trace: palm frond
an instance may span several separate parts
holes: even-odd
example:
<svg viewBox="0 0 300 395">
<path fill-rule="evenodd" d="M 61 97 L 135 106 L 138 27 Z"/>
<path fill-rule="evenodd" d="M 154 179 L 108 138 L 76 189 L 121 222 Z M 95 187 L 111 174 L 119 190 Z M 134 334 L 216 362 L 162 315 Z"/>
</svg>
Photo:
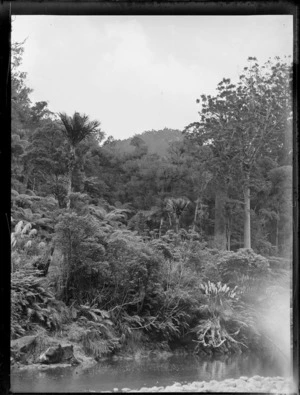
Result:
<svg viewBox="0 0 300 395">
<path fill-rule="evenodd" d="M 82 115 L 76 111 L 73 116 L 69 116 L 65 113 L 58 113 L 62 124 L 61 131 L 68 139 L 72 146 L 76 146 L 83 140 L 90 135 L 98 133 L 100 130 L 100 122 L 96 120 L 90 121 L 88 116 L 84 114 Z"/>
</svg>

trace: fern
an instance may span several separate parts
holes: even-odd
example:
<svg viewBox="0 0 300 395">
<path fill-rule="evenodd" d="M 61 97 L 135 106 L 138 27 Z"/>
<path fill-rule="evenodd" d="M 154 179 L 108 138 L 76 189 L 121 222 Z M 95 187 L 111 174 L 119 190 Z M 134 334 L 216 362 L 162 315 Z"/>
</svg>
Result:
<svg viewBox="0 0 300 395">
<path fill-rule="evenodd" d="M 51 292 L 44 287 L 43 280 L 39 277 L 40 271 L 33 269 L 29 269 L 25 270 L 20 270 L 13 273 L 11 282 L 12 314 L 12 320 L 11 324 L 13 337 L 18 337 L 25 333 L 24 331 L 30 330 L 34 330 L 37 324 L 49 329 L 50 330 L 57 330 L 61 327 L 63 323 L 68 321 L 69 317 L 69 313 L 67 307 L 61 302 L 55 301 L 54 296 Z"/>
</svg>

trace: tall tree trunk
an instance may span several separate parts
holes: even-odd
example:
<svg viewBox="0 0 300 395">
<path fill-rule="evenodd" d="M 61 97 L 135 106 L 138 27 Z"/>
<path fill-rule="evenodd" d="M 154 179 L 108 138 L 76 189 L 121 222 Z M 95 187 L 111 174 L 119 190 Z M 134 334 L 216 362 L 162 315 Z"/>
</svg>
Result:
<svg viewBox="0 0 300 395">
<path fill-rule="evenodd" d="M 32 169 L 24 169 L 25 173 L 24 179 L 24 183 L 26 190 L 30 190 L 30 178 L 32 171 Z"/>
<path fill-rule="evenodd" d="M 178 235 L 179 231 L 179 217 L 177 216 L 175 216 L 175 220 L 176 232 Z"/>
<path fill-rule="evenodd" d="M 34 181 L 36 181 L 36 177 L 34 176 L 33 180 L 32 191 L 35 192 L 35 186 L 36 182 Z"/>
<path fill-rule="evenodd" d="M 49 267 L 52 261 L 54 250 L 54 246 L 52 246 L 49 253 L 49 256 L 48 256 L 46 264 L 43 270 L 43 275 L 46 276 L 47 276 L 49 269 Z"/>
<path fill-rule="evenodd" d="M 216 190 L 215 201 L 215 213 L 214 236 L 214 243 L 215 247 L 221 250 L 226 250 L 226 246 L 227 242 L 226 237 L 226 226 L 225 209 L 225 205 L 227 196 L 227 192 L 225 188 L 220 188 Z"/>
<path fill-rule="evenodd" d="M 196 206 L 194 216 L 194 218 L 192 230 L 195 231 L 197 217 L 199 205 L 200 202 L 200 198 L 198 198 L 196 202 Z"/>
<path fill-rule="evenodd" d="M 170 227 L 172 227 L 172 222 L 170 213 L 168 213 L 169 223 Z"/>
<path fill-rule="evenodd" d="M 280 220 L 276 219 L 276 239 L 275 244 L 278 252 L 279 248 L 279 221 Z"/>
<path fill-rule="evenodd" d="M 164 220 L 162 216 L 160 220 L 159 231 L 159 238 L 161 238 L 162 227 L 163 225 Z"/>
<path fill-rule="evenodd" d="M 251 247 L 251 231 L 250 210 L 250 193 L 249 180 L 250 176 L 248 173 L 246 177 L 246 182 L 244 188 L 244 239 L 244 248 L 250 249 Z"/>
<path fill-rule="evenodd" d="M 67 209 L 70 209 L 70 197 L 72 189 L 72 169 L 70 165 L 69 167 L 68 172 L 68 176 L 67 193 Z"/>
<path fill-rule="evenodd" d="M 67 195 L 67 209 L 70 209 L 70 197 L 72 190 L 72 178 L 75 161 L 75 147 L 71 146 L 70 149 L 70 154 L 68 166 L 68 176 Z"/>
<path fill-rule="evenodd" d="M 231 247 L 231 222 L 229 218 L 227 220 L 227 250 L 230 251 Z"/>
</svg>

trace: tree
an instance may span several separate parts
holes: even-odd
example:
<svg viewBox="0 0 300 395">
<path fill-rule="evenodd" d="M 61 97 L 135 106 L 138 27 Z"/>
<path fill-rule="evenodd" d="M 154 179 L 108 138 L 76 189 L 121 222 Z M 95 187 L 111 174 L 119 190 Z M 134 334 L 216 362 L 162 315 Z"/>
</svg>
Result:
<svg viewBox="0 0 300 395">
<path fill-rule="evenodd" d="M 178 235 L 179 230 L 180 220 L 182 215 L 187 208 L 190 203 L 188 199 L 184 198 L 170 198 L 166 200 L 166 208 L 175 219 L 176 232 Z"/>
<path fill-rule="evenodd" d="M 243 188 L 245 213 L 244 228 L 244 248 L 251 248 L 250 203 L 251 173 L 253 171 L 259 157 L 266 156 L 277 157 L 279 147 L 282 151 L 285 141 L 285 136 L 287 132 L 287 125 L 288 121 L 291 117 L 291 67 L 288 63 L 282 62 L 277 56 L 277 62 L 274 66 L 269 60 L 264 66 L 260 67 L 256 62 L 256 58 L 249 58 L 250 63 L 250 67 L 244 69 L 247 74 L 240 76 L 240 82 L 236 92 L 236 102 L 240 109 L 238 116 L 234 120 L 235 128 L 240 130 L 237 139 L 239 146 L 239 153 L 238 158 L 244 183 Z"/>
<path fill-rule="evenodd" d="M 272 185 L 268 197 L 268 205 L 261 209 L 262 214 L 266 217 L 266 225 L 273 238 L 279 253 L 282 255 L 290 256 L 292 247 L 292 183 L 292 166 L 281 166 L 273 169 L 269 172 L 269 176 Z"/>
<path fill-rule="evenodd" d="M 11 135 L 12 161 L 12 183 L 13 189 L 24 192 L 28 189 L 28 182 L 34 170 L 31 163 L 27 159 L 28 150 L 32 149 L 31 145 L 33 136 L 38 128 L 42 128 L 52 122 L 51 112 L 47 107 L 47 101 L 36 102 L 33 106 L 30 99 L 31 90 L 26 83 L 26 73 L 20 70 L 24 49 L 25 40 L 20 43 L 12 43 L 11 51 L 12 55 L 11 102 L 11 127 L 12 131 Z M 35 182 L 34 187 L 35 190 Z"/>
<path fill-rule="evenodd" d="M 250 190 L 255 180 L 253 178 L 258 161 L 262 157 L 271 157 L 277 161 L 285 143 L 287 123 L 291 116 L 291 66 L 286 62 L 276 58 L 277 63 L 273 64 L 270 60 L 260 67 L 254 58 L 248 58 L 250 66 L 244 68 L 245 74 L 241 75 L 237 85 L 232 84 L 229 79 L 223 79 L 219 84 L 217 89 L 218 93 L 214 97 L 202 95 L 201 121 L 188 126 L 185 131 L 193 139 L 210 148 L 212 153 L 210 166 L 213 170 L 218 183 L 219 192 L 216 192 L 216 213 L 223 211 L 227 193 L 227 185 L 234 182 L 242 190 L 244 202 L 244 248 L 251 248 L 250 205 Z M 221 215 L 224 219 L 221 234 L 225 234 L 225 218 Z"/>
<path fill-rule="evenodd" d="M 22 58 L 24 50 L 24 45 L 25 41 L 18 43 L 13 43 L 11 47 L 11 54 L 12 58 L 11 65 L 11 134 L 12 166 L 11 165 L 12 172 L 12 185 L 14 189 L 17 189 L 21 192 L 25 192 L 24 187 L 22 183 L 23 179 L 23 170 L 22 155 L 28 142 L 28 127 L 31 102 L 29 96 L 32 90 L 26 86 L 25 79 L 26 81 L 26 73 L 19 70 L 19 68 L 22 62 Z"/>
<path fill-rule="evenodd" d="M 33 131 L 25 152 L 23 156 L 24 166 L 26 170 L 25 186 L 33 191 L 37 191 L 40 193 L 54 194 L 58 201 L 60 207 L 63 207 L 65 203 L 64 201 L 66 193 L 65 182 L 67 171 L 66 151 L 67 147 L 63 137 L 59 131 L 56 123 L 52 121 L 48 121 Z"/>
<path fill-rule="evenodd" d="M 64 113 L 58 113 L 62 124 L 60 130 L 65 136 L 69 143 L 68 171 L 67 203 L 67 208 L 70 209 L 70 196 L 72 189 L 72 176 L 75 165 L 75 150 L 79 143 L 91 135 L 95 135 L 99 143 L 100 143 L 104 136 L 104 133 L 100 129 L 100 122 L 96 121 L 90 121 L 88 116 L 84 114 L 82 115 L 77 112 L 71 117 Z"/>
<path fill-rule="evenodd" d="M 57 248 L 59 248 L 63 254 L 63 258 L 62 276 L 63 282 L 62 297 L 64 301 L 68 302 L 73 299 L 82 302 L 86 296 L 88 298 L 99 284 L 99 280 L 103 274 L 104 270 L 102 262 L 105 251 L 103 244 L 104 235 L 99 226 L 99 222 L 90 215 L 83 216 L 68 212 L 61 215 L 55 229 L 55 241 Z"/>
</svg>

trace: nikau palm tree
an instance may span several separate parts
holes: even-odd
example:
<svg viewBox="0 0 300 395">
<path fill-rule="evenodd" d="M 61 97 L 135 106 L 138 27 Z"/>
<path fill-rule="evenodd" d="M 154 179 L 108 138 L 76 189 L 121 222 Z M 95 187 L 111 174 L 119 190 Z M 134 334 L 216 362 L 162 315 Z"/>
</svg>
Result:
<svg viewBox="0 0 300 395">
<path fill-rule="evenodd" d="M 180 232 L 179 231 L 179 227 L 180 219 L 183 213 L 187 208 L 189 206 L 190 202 L 187 198 L 170 198 L 166 200 L 166 209 L 175 219 L 176 233 Z"/>
<path fill-rule="evenodd" d="M 65 113 L 60 113 L 58 114 L 60 118 L 62 125 L 60 130 L 66 137 L 69 143 L 68 173 L 67 201 L 67 208 L 70 209 L 70 197 L 72 189 L 72 176 L 75 165 L 75 150 L 79 143 L 89 136 L 94 135 L 99 140 L 104 135 L 100 128 L 100 122 L 96 120 L 90 121 L 88 116 L 84 114 L 82 115 L 77 112 L 75 112 L 73 116 L 69 116 Z"/>
</svg>

